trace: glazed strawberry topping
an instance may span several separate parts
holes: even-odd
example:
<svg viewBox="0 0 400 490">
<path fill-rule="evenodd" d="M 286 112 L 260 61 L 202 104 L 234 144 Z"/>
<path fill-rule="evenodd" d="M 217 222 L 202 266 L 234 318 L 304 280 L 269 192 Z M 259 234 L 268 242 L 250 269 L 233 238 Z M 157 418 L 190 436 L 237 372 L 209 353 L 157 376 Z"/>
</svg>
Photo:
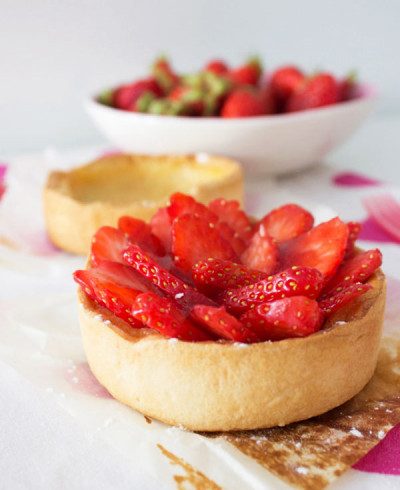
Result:
<svg viewBox="0 0 400 490">
<path fill-rule="evenodd" d="M 263 227 L 260 227 L 258 231 L 254 233 L 246 250 L 241 254 L 241 260 L 248 268 L 260 270 L 268 274 L 275 272 L 278 265 L 278 249 L 275 240 L 271 237 L 265 234 Z"/>
<path fill-rule="evenodd" d="M 314 223 L 314 219 L 312 215 L 303 208 L 295 204 L 287 204 L 276 209 L 267 214 L 260 222 L 259 227 L 264 227 L 264 233 L 277 240 L 278 241 L 285 241 L 296 237 L 312 228 Z"/>
<path fill-rule="evenodd" d="M 236 318 L 227 312 L 224 307 L 215 307 L 203 305 L 196 305 L 192 311 L 192 318 L 198 322 L 207 330 L 214 334 L 219 338 L 244 343 L 251 343 L 260 341 L 260 339 L 253 330 L 245 326 Z"/>
<path fill-rule="evenodd" d="M 269 276 L 261 271 L 250 269 L 242 265 L 225 260 L 210 258 L 209 259 L 200 261 L 193 266 L 192 271 L 193 280 L 198 289 L 211 296 L 215 293 L 229 289 L 234 289 L 249 285 Z"/>
<path fill-rule="evenodd" d="M 160 266 L 156 260 L 152 259 L 150 255 L 145 253 L 138 245 L 131 245 L 123 254 L 124 261 L 135 269 L 138 273 L 142 275 L 159 288 L 167 295 L 174 299 L 183 309 L 187 311 L 191 309 L 194 305 L 199 304 L 211 305 L 215 304 L 212 300 L 187 284 L 186 282 L 174 275 L 166 269 Z"/>
<path fill-rule="evenodd" d="M 319 302 L 320 307 L 323 312 L 327 314 L 331 314 L 334 313 L 341 308 L 366 292 L 372 287 L 368 284 L 364 284 L 356 283 L 344 288 L 340 291 L 326 297 Z"/>
<path fill-rule="evenodd" d="M 229 289 L 224 292 L 222 299 L 228 310 L 237 313 L 242 313 L 249 309 L 253 309 L 256 305 L 287 297 L 302 295 L 314 299 L 318 297 L 321 291 L 323 283 L 323 278 L 321 274 L 317 269 L 293 266 L 284 271 L 238 289 Z"/>
<path fill-rule="evenodd" d="M 137 295 L 143 292 L 156 289 L 152 285 L 147 283 L 140 275 L 131 268 L 116 262 L 103 261 L 100 265 L 93 269 L 83 270 L 79 270 L 74 273 L 74 278 L 90 298 L 98 304 L 112 311 L 115 315 L 131 324 L 133 327 L 141 327 L 140 323 L 131 316 L 131 307 Z"/>
<path fill-rule="evenodd" d="M 303 337 L 312 334 L 320 329 L 322 322 L 322 314 L 316 301 L 303 296 L 293 296 L 295 297 L 285 298 L 269 303 L 260 304 L 253 309 L 248 310 L 240 318 L 243 324 L 250 329 L 256 325 L 264 330 L 264 340 L 279 340 L 292 337 Z"/>
<path fill-rule="evenodd" d="M 133 317 L 147 327 L 157 331 L 166 337 L 177 338 L 181 340 L 194 341 L 203 341 L 213 339 L 213 336 L 198 328 L 189 320 L 185 316 L 174 301 L 167 298 L 163 298 L 154 293 L 149 292 L 138 295 L 132 305 L 131 312 Z"/>
<path fill-rule="evenodd" d="M 323 275 L 326 280 L 333 276 L 343 259 L 347 244 L 349 231 L 347 226 L 338 217 L 317 226 L 282 245 L 281 253 L 283 269 L 292 265 L 312 267 L 318 269 Z"/>
<path fill-rule="evenodd" d="M 333 294 L 342 290 L 350 285 L 357 283 L 362 283 L 368 280 L 375 270 L 381 266 L 382 262 L 382 253 L 377 249 L 361 252 L 352 258 L 345 261 L 340 267 L 335 275 L 324 290 Z"/>
<path fill-rule="evenodd" d="M 218 231 L 213 223 L 198 215 L 185 214 L 176 218 L 173 222 L 172 227 L 172 251 L 177 267 L 190 274 L 193 265 L 199 261 L 212 257 L 227 260 L 236 260 L 236 254 L 228 241 L 226 241 Z"/>
<path fill-rule="evenodd" d="M 294 204 L 282 206 L 270 212 L 259 221 L 254 221 L 240 207 L 238 202 L 216 199 L 207 206 L 184 194 L 176 193 L 171 198 L 169 205 L 158 210 L 149 224 L 138 219 L 126 216 L 120 218 L 117 229 L 106 225 L 99 229 L 93 239 L 88 270 L 75 271 L 74 278 L 89 298 L 135 328 L 148 327 L 166 336 L 188 341 L 222 340 L 249 343 L 310 335 L 321 328 L 325 319 L 362 295 L 372 287 L 367 281 L 381 265 L 381 254 L 377 249 L 359 253 L 354 245 L 360 228 L 354 221 L 347 224 L 336 218 L 313 227 L 313 217 L 308 211 Z"/>
</svg>

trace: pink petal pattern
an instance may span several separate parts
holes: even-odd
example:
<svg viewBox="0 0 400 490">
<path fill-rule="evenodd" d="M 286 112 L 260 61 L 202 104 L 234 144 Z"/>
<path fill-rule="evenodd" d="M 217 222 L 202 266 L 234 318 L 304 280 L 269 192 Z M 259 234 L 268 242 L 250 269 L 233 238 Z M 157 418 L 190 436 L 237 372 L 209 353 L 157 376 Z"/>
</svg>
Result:
<svg viewBox="0 0 400 490">
<path fill-rule="evenodd" d="M 400 204 L 389 194 L 382 194 L 374 196 L 369 196 L 363 200 L 363 204 L 371 218 L 382 228 L 397 241 L 400 242 Z"/>
<path fill-rule="evenodd" d="M 354 468 L 360 471 L 394 475 L 400 475 L 400 425 L 390 431 L 384 439 L 376 446 L 353 467 Z"/>
<path fill-rule="evenodd" d="M 382 184 L 377 180 L 357 173 L 351 172 L 345 172 L 334 175 L 332 179 L 333 182 L 336 186 L 353 187 L 378 186 Z"/>
<path fill-rule="evenodd" d="M 360 240 L 372 241 L 376 242 L 389 243 L 393 242 L 397 243 L 397 241 L 393 239 L 393 237 L 386 232 L 373 218 L 369 217 L 361 223 L 362 227 L 359 236 Z"/>
</svg>

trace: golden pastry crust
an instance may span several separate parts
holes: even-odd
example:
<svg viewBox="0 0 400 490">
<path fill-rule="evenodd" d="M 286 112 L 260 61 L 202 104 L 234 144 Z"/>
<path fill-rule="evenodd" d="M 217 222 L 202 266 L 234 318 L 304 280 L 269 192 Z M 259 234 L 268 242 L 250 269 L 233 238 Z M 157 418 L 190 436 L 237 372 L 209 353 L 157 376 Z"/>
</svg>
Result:
<svg viewBox="0 0 400 490">
<path fill-rule="evenodd" d="M 47 229 L 53 243 L 65 251 L 83 255 L 88 253 L 92 237 L 99 227 L 105 225 L 115 226 L 120 216 L 129 215 L 148 221 L 156 211 L 167 203 L 170 195 L 178 191 L 190 194 L 200 201 L 206 203 L 218 197 L 243 201 L 243 178 L 240 164 L 228 158 L 202 155 L 168 156 L 116 155 L 105 157 L 67 172 L 53 172 L 49 175 L 44 191 L 44 211 Z"/>
<path fill-rule="evenodd" d="M 386 291 L 384 275 L 379 270 L 369 281 L 373 288 L 350 305 L 329 318 L 323 330 L 308 337 L 247 345 L 228 342 L 186 342 L 167 339 L 147 329 L 133 329 L 108 311 L 96 305 L 79 291 L 80 321 L 84 346 L 90 367 L 99 381 L 115 398 L 146 415 L 167 423 L 199 431 L 224 431 L 263 428 L 287 424 L 321 414 L 347 401 L 360 391 L 371 378 L 376 366 L 382 328 Z"/>
</svg>

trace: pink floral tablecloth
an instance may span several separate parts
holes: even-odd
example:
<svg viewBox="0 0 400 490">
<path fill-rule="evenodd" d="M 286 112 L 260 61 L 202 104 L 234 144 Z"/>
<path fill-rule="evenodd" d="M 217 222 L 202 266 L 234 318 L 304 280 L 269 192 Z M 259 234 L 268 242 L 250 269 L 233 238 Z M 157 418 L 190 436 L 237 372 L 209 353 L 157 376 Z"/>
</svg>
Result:
<svg viewBox="0 0 400 490">
<path fill-rule="evenodd" d="M 148 489 L 175 488 L 174 474 L 188 469 L 166 457 L 160 446 L 182 458 L 223 488 L 289 488 L 285 484 L 223 441 L 209 439 L 155 422 L 149 423 L 139 414 L 119 404 L 96 382 L 87 366 L 80 341 L 75 300 L 75 286 L 71 279 L 71 271 L 83 265 L 83 259 L 65 254 L 54 247 L 47 238 L 41 210 L 41 192 L 48 170 L 56 168 L 68 168 L 98 156 L 100 149 L 87 149 L 62 154 L 50 148 L 41 154 L 21 156 L 0 163 L 0 267 L 1 288 L 0 303 L 1 321 L 0 336 L 0 397 L 3 415 L 0 419 L 2 438 L 1 479 L 3 488 L 80 488 L 133 488 Z M 388 301 L 385 329 L 400 336 L 400 244 L 383 229 L 366 211 L 362 203 L 366 196 L 387 191 L 400 199 L 400 189 L 353 172 L 339 173 L 328 166 L 319 166 L 297 175 L 274 180 L 262 179 L 246 182 L 246 207 L 251 214 L 260 215 L 264 210 L 285 202 L 298 202 L 313 211 L 318 222 L 339 214 L 344 220 L 357 220 L 363 224 L 361 236 L 363 246 L 370 248 L 378 246 L 384 254 L 383 268 L 388 276 Z M 400 489 L 400 425 L 391 431 L 376 447 L 343 476 L 332 484 L 332 488 L 365 489 Z"/>
</svg>

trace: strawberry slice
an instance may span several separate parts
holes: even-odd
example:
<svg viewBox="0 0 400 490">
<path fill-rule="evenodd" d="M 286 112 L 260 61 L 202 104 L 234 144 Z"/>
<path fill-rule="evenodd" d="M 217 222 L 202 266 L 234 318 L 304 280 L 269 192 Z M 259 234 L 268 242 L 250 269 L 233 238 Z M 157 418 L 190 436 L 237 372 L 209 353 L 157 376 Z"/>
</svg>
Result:
<svg viewBox="0 0 400 490">
<path fill-rule="evenodd" d="M 322 311 L 327 315 L 334 313 L 341 308 L 366 292 L 372 288 L 372 286 L 368 284 L 353 284 L 332 295 L 327 297 L 318 303 Z"/>
<path fill-rule="evenodd" d="M 137 245 L 131 245 L 123 254 L 124 261 L 135 269 L 139 273 L 148 279 L 148 280 L 174 299 L 185 311 L 189 311 L 195 304 L 202 304 L 211 305 L 215 304 L 214 302 L 195 289 L 190 286 L 185 282 L 171 273 L 160 265 L 148 254 Z"/>
<path fill-rule="evenodd" d="M 201 216 L 186 214 L 175 218 L 172 227 L 172 251 L 176 265 L 189 275 L 193 265 L 199 261 L 204 260 L 211 257 L 226 260 L 236 261 L 236 255 L 230 243 L 224 239 L 214 225 Z"/>
<path fill-rule="evenodd" d="M 104 226 L 99 228 L 92 239 L 91 251 L 90 258 L 91 264 L 95 266 L 104 260 L 118 262 L 123 262 L 122 257 L 122 252 L 129 246 L 130 242 L 127 236 L 121 231 L 113 227 L 108 226 Z"/>
<path fill-rule="evenodd" d="M 313 228 L 309 231 L 293 239 L 282 244 L 280 248 L 283 268 L 287 268 L 293 265 L 310 267 L 318 269 L 327 281 L 336 271 L 343 259 L 347 243 L 349 231 L 347 225 L 338 218 L 334 218 Z"/>
<path fill-rule="evenodd" d="M 352 258 L 345 261 L 339 268 L 337 272 L 325 288 L 326 294 L 334 294 L 352 284 L 366 282 L 369 278 L 382 264 L 382 253 L 377 249 L 373 249 L 357 254 Z"/>
<path fill-rule="evenodd" d="M 273 210 L 261 219 L 259 223 L 259 227 L 263 226 L 266 234 L 278 241 L 283 241 L 295 238 L 303 233 L 308 231 L 313 227 L 314 221 L 313 215 L 303 208 L 295 204 L 288 204 Z"/>
<path fill-rule="evenodd" d="M 75 281 L 80 285 L 83 290 L 93 301 L 109 310 L 117 316 L 136 328 L 143 326 L 136 319 L 132 317 L 130 310 L 136 298 L 139 293 L 155 289 L 152 285 L 147 282 L 143 277 L 131 268 L 116 262 L 102 261 L 100 265 L 94 268 L 87 270 L 76 270 L 73 276 Z"/>
<path fill-rule="evenodd" d="M 171 249 L 171 225 L 172 221 L 168 212 L 167 208 L 163 207 L 164 208 L 159 208 L 157 212 L 153 216 L 150 222 L 151 231 L 153 235 L 159 239 L 162 244 L 164 248 L 166 253 L 170 253 Z"/>
<path fill-rule="evenodd" d="M 300 296 L 305 296 L 311 299 L 317 298 L 321 291 L 323 284 L 323 278 L 320 272 L 316 269 L 305 267 L 292 266 L 291 268 L 262 280 L 235 290 L 226 290 L 222 296 L 222 300 L 229 311 L 236 313 L 241 313 L 260 304 L 277 300 L 285 297 Z"/>
<path fill-rule="evenodd" d="M 209 209 L 218 216 L 219 221 L 228 225 L 234 231 L 236 236 L 242 239 L 246 243 L 249 241 L 253 233 L 253 228 L 249 218 L 244 211 L 240 209 L 240 205 L 238 201 L 234 200 L 226 200 L 222 198 L 213 200 L 209 205 Z"/>
<path fill-rule="evenodd" d="M 167 209 L 170 216 L 172 220 L 176 218 L 185 214 L 195 215 L 199 216 L 212 223 L 216 223 L 218 219 L 217 215 L 214 213 L 203 204 L 197 201 L 191 196 L 181 193 L 176 193 L 170 196 L 170 204 Z"/>
<path fill-rule="evenodd" d="M 173 300 L 167 298 L 163 298 L 154 293 L 149 292 L 140 294 L 137 296 L 131 312 L 133 317 L 148 327 L 157 331 L 161 334 L 166 337 L 189 341 L 199 341 L 212 340 L 213 337 L 196 326 L 190 321 L 185 318 L 185 316 Z"/>
<path fill-rule="evenodd" d="M 355 253 L 355 243 L 358 238 L 359 234 L 361 230 L 361 224 L 357 222 L 348 222 L 347 224 L 349 231 L 349 233 L 347 245 L 345 253 L 345 258 L 349 258 L 353 256 Z"/>
<path fill-rule="evenodd" d="M 224 307 L 214 307 L 203 305 L 195 305 L 191 314 L 192 318 L 209 331 L 221 338 L 228 340 L 244 343 L 251 343 L 260 341 L 256 333 L 252 330 L 246 327 L 237 319 L 226 311 Z"/>
<path fill-rule="evenodd" d="M 142 248 L 151 252 L 159 256 L 164 256 L 165 252 L 164 248 L 160 240 L 156 236 L 152 234 L 151 226 L 142 220 L 129 216 L 121 216 L 118 221 L 118 229 L 127 235 L 131 243 L 136 243 Z"/>
<path fill-rule="evenodd" d="M 267 274 L 259 271 L 250 269 L 242 265 L 237 264 L 230 261 L 211 258 L 207 258 L 209 259 L 200 261 L 193 266 L 192 271 L 192 275 L 195 285 L 206 294 L 212 295 L 220 291 L 224 291 L 227 289 L 234 289 L 257 282 L 267 277 Z"/>
<path fill-rule="evenodd" d="M 270 274 L 276 270 L 278 263 L 278 251 L 276 243 L 274 239 L 265 234 L 263 227 L 261 227 L 252 237 L 247 248 L 241 256 L 241 260 L 245 266 L 251 269 L 255 269 Z"/>
<path fill-rule="evenodd" d="M 269 340 L 280 340 L 293 337 L 305 337 L 319 330 L 323 321 L 323 315 L 316 301 L 304 296 L 295 296 L 268 303 L 260 304 L 254 308 L 244 313 L 240 318 L 241 322 L 250 329 L 253 328 L 263 328 L 265 333 L 265 338 Z"/>
</svg>

